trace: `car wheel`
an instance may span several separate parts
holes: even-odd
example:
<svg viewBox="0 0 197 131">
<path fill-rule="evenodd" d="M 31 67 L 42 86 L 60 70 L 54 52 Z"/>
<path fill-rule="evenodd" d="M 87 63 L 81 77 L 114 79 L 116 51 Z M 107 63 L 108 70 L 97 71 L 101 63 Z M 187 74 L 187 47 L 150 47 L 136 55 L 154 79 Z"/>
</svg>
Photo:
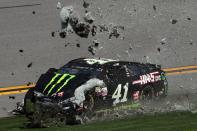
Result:
<svg viewBox="0 0 197 131">
<path fill-rule="evenodd" d="M 142 91 L 141 91 L 140 95 L 140 99 L 143 100 L 150 100 L 154 98 L 155 97 L 155 93 L 154 89 L 151 85 L 147 85 L 147 87 L 146 85 Z"/>
<path fill-rule="evenodd" d="M 94 103 L 95 105 L 93 95 L 89 94 L 87 94 L 86 97 L 86 99 L 83 104 L 85 110 L 88 111 L 93 111 L 94 109 Z"/>
<path fill-rule="evenodd" d="M 66 116 L 66 124 L 69 125 L 83 124 L 89 122 L 93 115 L 94 111 L 94 99 L 92 95 L 88 93 L 85 96 L 86 99 L 85 100 L 83 103 L 83 109 L 79 109 L 83 111 L 82 112 L 80 111 L 82 113 L 77 113 L 77 115 L 75 114 L 70 114 Z"/>
<path fill-rule="evenodd" d="M 95 107 L 94 109 L 95 105 L 95 102 L 94 97 L 91 93 L 87 93 L 86 96 L 86 98 L 84 102 L 83 103 L 83 112 L 80 116 L 81 125 L 82 124 L 87 123 L 91 121 L 92 117 L 93 117 L 95 112 L 94 111 Z"/>
</svg>

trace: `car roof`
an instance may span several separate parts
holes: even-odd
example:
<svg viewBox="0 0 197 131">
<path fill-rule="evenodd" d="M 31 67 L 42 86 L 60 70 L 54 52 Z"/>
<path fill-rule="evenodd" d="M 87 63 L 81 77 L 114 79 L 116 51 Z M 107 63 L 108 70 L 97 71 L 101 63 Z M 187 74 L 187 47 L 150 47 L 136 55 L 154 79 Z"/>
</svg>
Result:
<svg viewBox="0 0 197 131">
<path fill-rule="evenodd" d="M 68 65 L 75 66 L 90 67 L 95 67 L 93 68 L 97 67 L 99 68 L 103 66 L 113 66 L 115 64 L 125 64 L 134 65 L 149 66 L 155 66 L 154 64 L 146 63 L 133 62 L 127 61 L 123 61 L 111 59 L 101 58 L 80 58 L 72 60 L 66 64 L 66 65 L 70 66 Z"/>
<path fill-rule="evenodd" d="M 79 58 L 77 59 L 71 60 L 71 61 L 67 63 L 69 64 L 82 64 L 91 65 L 89 66 L 94 65 L 103 65 L 107 63 L 114 62 L 118 62 L 118 60 L 109 59 L 103 58 Z"/>
</svg>

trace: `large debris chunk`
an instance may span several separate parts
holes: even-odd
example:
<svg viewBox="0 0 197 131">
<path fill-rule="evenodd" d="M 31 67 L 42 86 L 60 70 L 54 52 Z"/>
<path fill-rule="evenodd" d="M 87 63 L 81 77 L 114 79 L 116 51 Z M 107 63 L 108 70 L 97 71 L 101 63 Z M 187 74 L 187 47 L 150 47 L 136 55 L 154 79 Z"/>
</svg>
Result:
<svg viewBox="0 0 197 131">
<path fill-rule="evenodd" d="M 57 7 L 56 5 L 57 9 L 61 9 L 62 7 L 61 3 L 59 2 L 57 2 Z"/>
<path fill-rule="evenodd" d="M 74 12 L 73 7 L 74 6 L 67 6 L 63 7 L 60 11 L 60 18 L 62 23 L 65 24 L 63 23 L 68 24 L 69 20 L 69 19 L 73 14 L 73 10 Z"/>
<path fill-rule="evenodd" d="M 107 31 L 105 32 L 109 31 L 108 27 L 104 24 L 103 25 L 99 25 L 100 31 L 101 32 Z"/>
<path fill-rule="evenodd" d="M 88 8 L 90 4 L 86 1 L 84 0 L 83 2 L 83 6 L 84 8 Z"/>
<path fill-rule="evenodd" d="M 179 21 L 175 19 L 171 19 L 171 23 L 174 24 L 175 24 Z"/>
<path fill-rule="evenodd" d="M 93 44 L 88 47 L 88 51 L 93 55 L 95 55 L 98 48 L 100 44 L 100 41 L 99 41 L 95 39 L 94 41 L 93 39 Z"/>
<path fill-rule="evenodd" d="M 86 22 L 90 24 L 92 24 L 95 20 L 92 15 L 91 12 L 87 12 L 85 15 L 84 19 L 85 21 Z"/>
<path fill-rule="evenodd" d="M 90 46 L 89 45 L 88 50 L 92 55 L 95 55 L 96 51 L 96 49 L 92 46 Z"/>
<path fill-rule="evenodd" d="M 97 32 L 97 26 L 93 25 L 91 30 L 92 36 L 95 36 Z"/>
<path fill-rule="evenodd" d="M 113 38 L 111 37 L 113 36 L 117 38 L 120 36 L 120 35 L 116 27 L 114 27 L 111 32 L 109 36 L 109 39 Z"/>
<path fill-rule="evenodd" d="M 111 24 L 112 26 L 109 36 L 109 40 L 110 39 L 113 37 L 118 38 L 121 34 L 121 30 L 124 30 L 124 26 L 119 26 Z"/>
<path fill-rule="evenodd" d="M 93 41 L 94 47 L 98 47 L 100 43 L 98 40 L 95 40 Z"/>
<path fill-rule="evenodd" d="M 61 38 L 65 38 L 66 36 L 66 32 L 60 32 L 59 35 Z"/>
<path fill-rule="evenodd" d="M 77 25 L 73 28 L 75 32 L 75 33 L 81 37 L 83 37 L 87 38 L 89 34 L 90 30 L 90 26 L 87 24 L 83 23 L 80 23 L 76 24 Z"/>
<path fill-rule="evenodd" d="M 65 6 L 67 7 L 63 7 L 60 12 L 61 28 L 60 34 L 59 32 L 61 38 L 65 38 L 67 35 L 67 34 L 75 32 L 78 36 L 86 38 L 88 37 L 89 33 L 91 30 L 91 28 L 89 24 L 92 24 L 94 22 L 94 18 L 92 17 L 90 12 L 88 12 L 85 14 L 84 21 L 81 21 L 74 10 L 72 6 Z"/>
<path fill-rule="evenodd" d="M 90 24 L 92 24 L 95 20 L 91 14 L 91 12 L 87 12 L 85 15 L 84 19 L 85 21 L 86 22 Z"/>
</svg>

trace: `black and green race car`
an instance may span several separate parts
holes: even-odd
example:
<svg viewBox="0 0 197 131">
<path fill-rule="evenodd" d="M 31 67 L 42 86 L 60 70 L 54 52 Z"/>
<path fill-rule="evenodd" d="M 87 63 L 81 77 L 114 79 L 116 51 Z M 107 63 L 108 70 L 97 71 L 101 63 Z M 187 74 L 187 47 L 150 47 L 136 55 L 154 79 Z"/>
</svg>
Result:
<svg viewBox="0 0 197 131">
<path fill-rule="evenodd" d="M 30 89 L 26 94 L 24 101 L 24 109 L 27 117 L 35 124 L 40 125 L 44 119 L 48 119 L 52 117 L 60 116 L 64 119 L 67 124 L 76 122 L 76 115 L 80 116 L 81 115 L 87 112 L 93 112 L 100 108 L 114 107 L 123 103 L 128 103 L 134 101 L 138 101 L 146 99 L 153 99 L 151 98 L 166 96 L 168 87 L 166 78 L 164 72 L 159 65 L 150 64 L 148 63 L 144 64 L 140 63 L 116 60 L 100 58 L 93 59 L 89 58 L 81 58 L 70 61 L 62 67 L 58 69 L 51 68 L 45 73 L 41 75 L 35 87 Z"/>
</svg>

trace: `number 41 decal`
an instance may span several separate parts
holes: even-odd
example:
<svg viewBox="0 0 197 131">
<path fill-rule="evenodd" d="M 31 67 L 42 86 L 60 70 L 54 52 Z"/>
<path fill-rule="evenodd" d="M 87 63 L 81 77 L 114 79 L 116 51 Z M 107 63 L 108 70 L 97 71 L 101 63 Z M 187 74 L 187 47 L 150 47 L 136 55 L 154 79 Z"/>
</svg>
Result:
<svg viewBox="0 0 197 131">
<path fill-rule="evenodd" d="M 128 87 L 128 83 L 126 83 L 123 88 L 124 88 L 124 93 L 122 99 L 120 100 L 121 95 L 122 97 L 121 92 L 122 88 L 122 84 L 119 84 L 116 89 L 112 96 L 112 99 L 115 99 L 113 103 L 113 105 L 115 105 L 122 102 L 126 102 L 127 100 Z"/>
</svg>

